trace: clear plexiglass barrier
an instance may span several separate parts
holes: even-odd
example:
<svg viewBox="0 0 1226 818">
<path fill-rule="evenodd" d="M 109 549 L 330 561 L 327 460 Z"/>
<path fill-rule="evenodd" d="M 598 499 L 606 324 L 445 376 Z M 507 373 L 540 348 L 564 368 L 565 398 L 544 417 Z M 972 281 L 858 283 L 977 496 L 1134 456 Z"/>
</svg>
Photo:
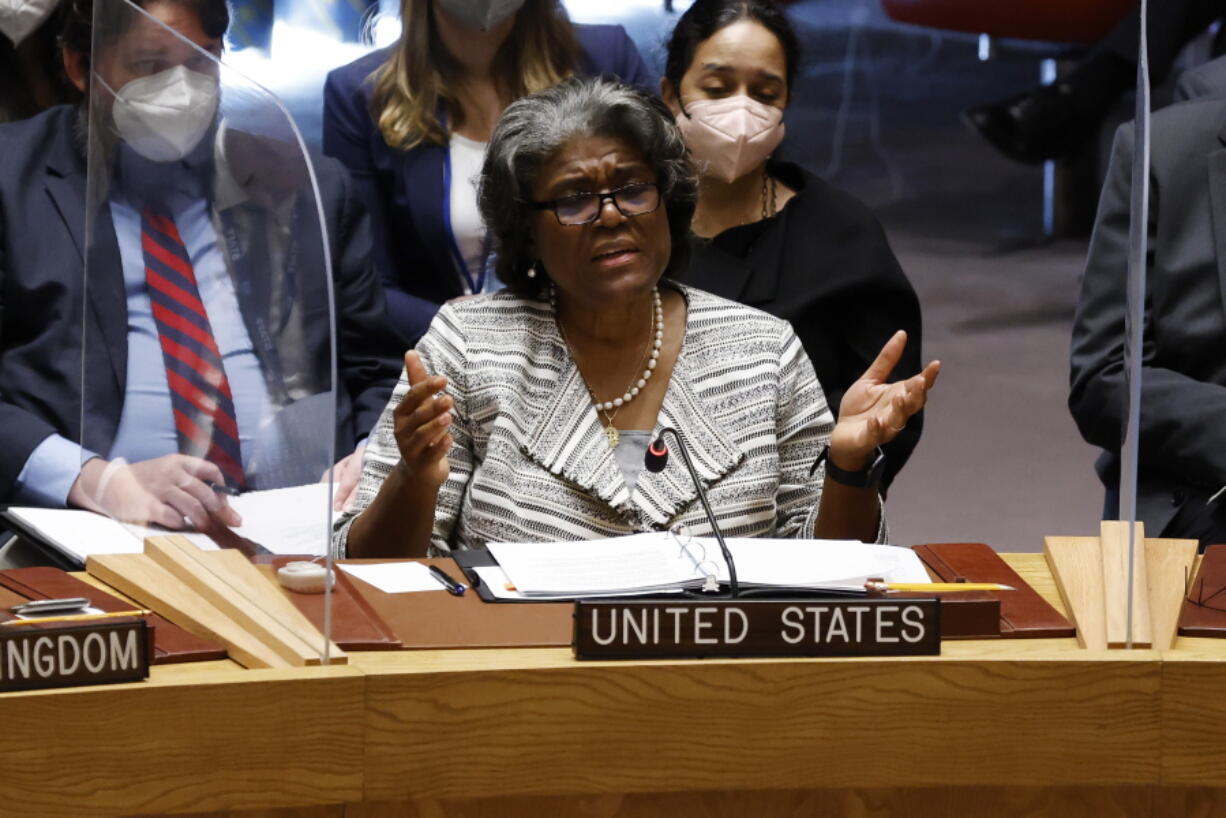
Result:
<svg viewBox="0 0 1226 818">
<path fill-rule="evenodd" d="M 121 523 L 134 536 L 181 534 L 197 551 L 175 537 L 164 538 L 153 562 L 179 580 L 172 593 L 232 594 L 237 608 L 260 609 L 290 626 L 295 618 L 274 584 L 239 590 L 257 568 L 235 564 L 236 552 L 267 561 L 290 555 L 330 571 L 331 467 L 337 460 L 336 340 L 331 255 L 315 172 L 293 121 L 278 99 L 224 64 L 220 32 L 207 32 L 208 20 L 185 25 L 153 16 L 125 0 L 96 0 L 86 126 L 80 129 L 87 143 L 86 268 L 82 368 L 82 464 L 76 501 Z M 289 664 L 314 664 L 328 650 L 325 638 L 284 649 Z M 323 574 L 313 581 L 324 593 L 320 628 L 327 631 L 331 597 Z M 313 569 L 306 566 L 301 583 L 309 591 Z M 263 655 L 252 664 L 277 664 Z"/>
</svg>

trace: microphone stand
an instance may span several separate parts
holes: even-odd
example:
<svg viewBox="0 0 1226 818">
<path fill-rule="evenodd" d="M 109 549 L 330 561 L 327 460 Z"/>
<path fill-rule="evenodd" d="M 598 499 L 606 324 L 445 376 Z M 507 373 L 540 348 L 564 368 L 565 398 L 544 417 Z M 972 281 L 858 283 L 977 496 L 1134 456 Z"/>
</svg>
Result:
<svg viewBox="0 0 1226 818">
<path fill-rule="evenodd" d="M 672 427 L 665 427 L 654 442 L 649 445 L 645 458 L 645 467 L 650 471 L 658 473 L 663 470 L 667 461 L 668 451 L 666 447 L 662 453 L 654 452 L 656 444 L 662 442 L 665 435 L 671 434 L 676 442 L 685 466 L 689 473 L 697 491 L 698 497 L 714 534 L 729 571 L 729 594 L 731 598 L 739 597 L 739 585 L 734 560 L 725 542 L 722 532 L 708 501 L 705 491 L 690 457 L 687 446 L 681 434 Z"/>
</svg>

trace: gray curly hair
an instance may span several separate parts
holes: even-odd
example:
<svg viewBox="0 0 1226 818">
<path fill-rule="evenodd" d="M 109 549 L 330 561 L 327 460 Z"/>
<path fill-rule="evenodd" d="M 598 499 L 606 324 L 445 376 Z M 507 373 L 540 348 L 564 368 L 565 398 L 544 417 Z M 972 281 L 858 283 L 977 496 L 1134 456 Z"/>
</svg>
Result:
<svg viewBox="0 0 1226 818">
<path fill-rule="evenodd" d="M 645 162 L 655 171 L 673 242 L 665 276 L 685 268 L 689 258 L 688 236 L 697 194 L 697 179 L 689 152 L 669 110 L 659 99 L 641 89 L 606 78 L 573 78 L 515 101 L 504 111 L 488 146 L 479 183 L 479 208 L 497 253 L 495 270 L 500 280 L 519 296 L 538 297 L 547 283 L 542 275 L 531 279 L 527 272 L 536 260 L 531 250 L 532 190 L 540 166 L 569 140 L 578 137 L 604 136 L 621 138 L 639 150 Z"/>
</svg>

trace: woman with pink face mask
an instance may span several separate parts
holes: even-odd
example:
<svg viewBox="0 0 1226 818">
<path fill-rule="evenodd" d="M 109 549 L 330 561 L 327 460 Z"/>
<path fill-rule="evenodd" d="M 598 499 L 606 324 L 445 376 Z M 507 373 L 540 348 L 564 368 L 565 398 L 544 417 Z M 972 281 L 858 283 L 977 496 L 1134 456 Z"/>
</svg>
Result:
<svg viewBox="0 0 1226 818">
<path fill-rule="evenodd" d="M 681 281 L 789 320 L 807 351 L 830 405 L 835 406 L 896 330 L 905 329 L 910 341 L 893 377 L 903 380 L 921 371 L 921 321 L 918 300 L 889 246 L 881 226 L 864 204 L 792 163 L 773 158 L 784 136 L 784 112 L 790 100 L 799 58 L 797 38 L 784 14 L 770 0 L 696 0 L 680 19 L 670 39 L 661 93 L 674 115 L 701 174 L 697 206 L 692 223 L 690 264 Z M 923 416 L 917 415 L 885 449 L 883 492 L 911 454 L 920 436 Z"/>
</svg>

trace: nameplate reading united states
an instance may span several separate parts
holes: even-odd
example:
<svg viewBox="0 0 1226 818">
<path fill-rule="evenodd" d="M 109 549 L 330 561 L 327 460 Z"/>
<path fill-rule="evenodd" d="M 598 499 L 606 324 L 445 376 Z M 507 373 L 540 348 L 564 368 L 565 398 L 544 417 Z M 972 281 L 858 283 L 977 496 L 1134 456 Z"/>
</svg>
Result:
<svg viewBox="0 0 1226 818">
<path fill-rule="evenodd" d="M 575 603 L 574 653 L 577 659 L 604 659 L 801 656 L 812 657 L 940 655 L 940 606 L 937 599 L 846 598 L 781 600 L 729 599 L 710 600 L 688 599 L 638 601 L 582 600 Z"/>
<path fill-rule="evenodd" d="M 0 627 L 0 691 L 22 690 L 139 681 L 147 678 L 152 651 L 151 642 L 152 631 L 143 619 L 135 620 L 53 625 L 49 623 Z"/>
</svg>

